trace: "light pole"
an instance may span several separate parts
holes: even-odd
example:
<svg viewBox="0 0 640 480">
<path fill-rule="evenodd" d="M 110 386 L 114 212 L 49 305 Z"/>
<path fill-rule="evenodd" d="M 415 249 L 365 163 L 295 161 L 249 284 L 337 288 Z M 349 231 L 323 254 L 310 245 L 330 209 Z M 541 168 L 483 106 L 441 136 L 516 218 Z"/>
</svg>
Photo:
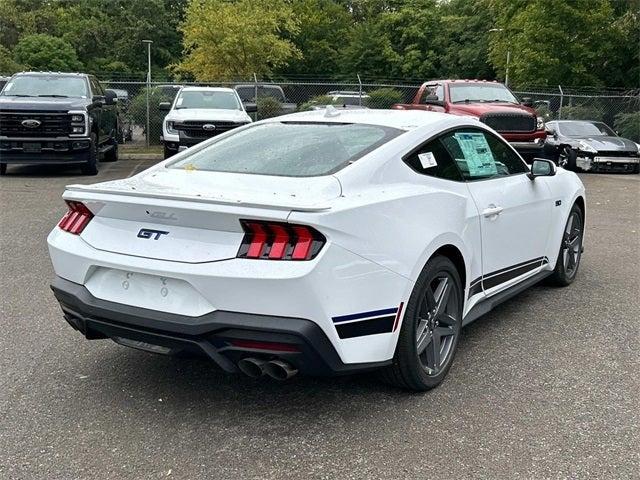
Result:
<svg viewBox="0 0 640 480">
<path fill-rule="evenodd" d="M 507 54 L 506 58 L 505 79 L 505 86 L 508 86 L 509 73 L 510 53 L 510 45 L 508 42 Z M 489 32 L 500 32 L 504 31 L 504 28 L 494 28 L 489 30 Z"/>
<path fill-rule="evenodd" d="M 150 98 L 151 74 L 151 44 L 154 43 L 150 40 L 142 40 L 142 43 L 147 45 L 148 61 L 147 79 L 146 98 L 146 147 L 148 148 L 150 145 L 149 134 L 150 136 L 150 104 L 149 106 Z"/>
</svg>

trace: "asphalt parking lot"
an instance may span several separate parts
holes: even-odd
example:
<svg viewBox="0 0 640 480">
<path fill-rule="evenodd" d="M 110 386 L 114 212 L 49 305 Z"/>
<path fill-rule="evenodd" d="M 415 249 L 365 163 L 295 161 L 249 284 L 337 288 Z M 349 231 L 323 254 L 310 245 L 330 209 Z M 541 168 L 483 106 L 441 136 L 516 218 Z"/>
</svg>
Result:
<svg viewBox="0 0 640 480">
<path fill-rule="evenodd" d="M 565 290 L 536 286 L 464 329 L 455 363 L 442 387 L 425 394 L 408 394 L 379 383 L 374 374 L 333 379 L 297 378 L 285 384 L 225 375 L 207 360 L 161 357 L 125 348 L 106 340 L 88 342 L 66 324 L 48 286 L 52 274 L 45 238 L 66 209 L 60 198 L 64 185 L 114 179 L 141 171 L 149 162 L 128 160 L 104 165 L 98 177 L 77 176 L 76 172 L 37 167 L 10 168 L 8 176 L 0 178 L 0 452 L 0 479 L 266 478 L 452 478 L 639 478 L 640 464 L 640 175 L 582 175 L 589 196 L 585 252 L 577 281 Z"/>
</svg>

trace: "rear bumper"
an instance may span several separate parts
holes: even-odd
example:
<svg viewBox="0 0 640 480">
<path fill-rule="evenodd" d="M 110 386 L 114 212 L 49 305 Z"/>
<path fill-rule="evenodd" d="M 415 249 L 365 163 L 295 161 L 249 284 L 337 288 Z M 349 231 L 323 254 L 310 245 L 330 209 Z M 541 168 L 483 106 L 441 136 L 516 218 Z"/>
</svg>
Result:
<svg viewBox="0 0 640 480">
<path fill-rule="evenodd" d="M 128 340 L 167 348 L 174 352 L 185 351 L 204 354 L 210 358 L 224 370 L 231 373 L 237 372 L 236 362 L 245 357 L 280 358 L 292 363 L 301 373 L 312 375 L 335 375 L 374 369 L 387 365 L 391 361 L 351 364 L 343 363 L 328 337 L 316 323 L 306 319 L 221 311 L 215 311 L 196 318 L 150 310 L 102 300 L 93 296 L 84 286 L 56 277 L 50 285 L 68 323 L 88 339 L 112 338 Z M 258 342 L 267 342 L 290 345 L 292 351 L 284 351 L 239 347 L 233 344 L 234 340 Z"/>
</svg>

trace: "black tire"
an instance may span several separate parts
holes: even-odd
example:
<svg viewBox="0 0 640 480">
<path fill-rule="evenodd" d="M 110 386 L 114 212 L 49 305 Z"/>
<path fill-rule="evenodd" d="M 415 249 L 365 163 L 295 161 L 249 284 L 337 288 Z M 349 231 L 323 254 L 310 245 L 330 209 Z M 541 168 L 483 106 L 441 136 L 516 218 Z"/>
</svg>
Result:
<svg viewBox="0 0 640 480">
<path fill-rule="evenodd" d="M 632 169 L 632 173 L 637 174 L 639 174 L 640 172 L 640 164 L 635 164 Z"/>
<path fill-rule="evenodd" d="M 561 242 L 558 258 L 553 273 L 548 278 L 547 283 L 556 286 L 562 287 L 570 285 L 575 279 L 580 263 L 582 253 L 584 226 L 584 218 L 583 213 L 579 205 L 574 204 L 569 214 Z"/>
<path fill-rule="evenodd" d="M 6 175 L 7 169 L 7 164 L 3 163 L 1 164 L 0 165 L 0 176 L 2 176 Z"/>
<path fill-rule="evenodd" d="M 92 176 L 97 175 L 98 171 L 97 145 L 97 136 L 92 132 L 91 137 L 89 152 L 89 158 L 86 164 L 82 166 L 81 170 L 84 175 L 88 175 Z"/>
<path fill-rule="evenodd" d="M 385 381 L 401 388 L 414 391 L 426 391 L 438 386 L 443 380 L 451 367 L 458 343 L 462 321 L 463 290 L 457 269 L 449 259 L 443 256 L 435 256 L 426 264 L 417 281 L 406 308 L 392 365 L 382 369 L 381 375 Z"/>
<path fill-rule="evenodd" d="M 118 145 L 115 141 L 112 146 L 112 148 L 105 152 L 104 157 L 102 161 L 105 162 L 114 162 L 118 160 Z"/>
<path fill-rule="evenodd" d="M 169 149 L 168 149 L 165 145 L 163 149 L 164 151 L 164 159 L 167 159 L 171 157 L 175 154 L 175 152 Z"/>
<path fill-rule="evenodd" d="M 564 168 L 573 171 L 578 171 L 576 163 L 577 154 L 570 146 L 564 146 L 559 156 L 558 163 L 561 164 L 566 161 Z"/>
</svg>

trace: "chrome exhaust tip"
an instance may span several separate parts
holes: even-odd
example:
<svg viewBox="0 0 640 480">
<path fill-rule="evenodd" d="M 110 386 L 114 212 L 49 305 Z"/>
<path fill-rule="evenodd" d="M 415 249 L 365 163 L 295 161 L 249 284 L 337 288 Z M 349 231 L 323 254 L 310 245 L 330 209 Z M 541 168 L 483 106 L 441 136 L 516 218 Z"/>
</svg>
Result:
<svg viewBox="0 0 640 480">
<path fill-rule="evenodd" d="M 282 381 L 286 380 L 292 377 L 298 373 L 297 369 L 287 362 L 280 360 L 273 360 L 266 363 L 263 367 L 265 373 L 271 377 L 277 380 Z"/>
<path fill-rule="evenodd" d="M 237 365 L 240 371 L 246 375 L 252 378 L 259 378 L 265 374 L 265 365 L 267 361 L 251 357 L 247 357 L 240 360 Z"/>
</svg>

